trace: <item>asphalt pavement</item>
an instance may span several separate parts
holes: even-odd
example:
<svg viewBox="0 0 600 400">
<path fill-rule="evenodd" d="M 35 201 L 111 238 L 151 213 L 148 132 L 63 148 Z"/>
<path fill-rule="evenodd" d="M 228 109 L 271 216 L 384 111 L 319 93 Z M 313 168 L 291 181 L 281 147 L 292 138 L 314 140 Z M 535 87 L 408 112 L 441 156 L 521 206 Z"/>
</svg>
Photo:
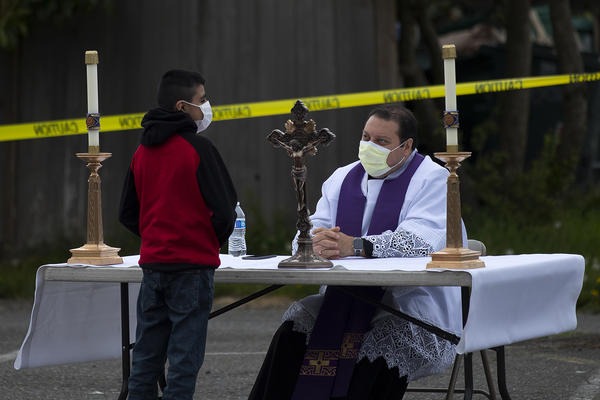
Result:
<svg viewBox="0 0 600 400">
<path fill-rule="evenodd" d="M 556 399 L 563 400 L 600 400 L 600 315 L 578 314 L 578 326 L 575 331 L 506 346 L 508 390 L 512 399 L 541 400 Z M 28 328 L 32 302 L 0 300 L 0 400 L 88 400 L 117 399 L 121 385 L 121 364 L 119 359 L 112 360 L 17 370 L 13 368 L 14 359 Z M 210 321 L 206 358 L 198 378 L 195 400 L 239 400 L 247 398 L 273 333 L 278 326 L 288 301 L 277 297 L 268 297 L 215 318 Z M 410 387 L 447 387 L 450 371 L 411 383 Z M 446 395 L 438 393 L 407 393 L 403 399 L 427 400 L 444 399 Z M 479 354 L 474 354 L 476 388 L 484 388 L 485 384 Z M 495 352 L 487 351 L 495 372 Z M 481 395 L 474 395 L 473 399 L 486 399 Z M 462 394 L 455 394 L 455 399 L 463 398 Z M 458 384 L 462 379 L 462 368 Z"/>
</svg>

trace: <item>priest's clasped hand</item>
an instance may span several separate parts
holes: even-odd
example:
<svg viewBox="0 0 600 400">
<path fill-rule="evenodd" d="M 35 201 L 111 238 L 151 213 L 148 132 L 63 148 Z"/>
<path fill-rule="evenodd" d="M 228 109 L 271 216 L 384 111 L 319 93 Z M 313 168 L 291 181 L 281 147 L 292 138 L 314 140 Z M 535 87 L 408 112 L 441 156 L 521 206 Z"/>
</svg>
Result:
<svg viewBox="0 0 600 400">
<path fill-rule="evenodd" d="M 338 226 L 331 228 L 315 228 L 312 232 L 313 235 L 312 240 L 314 253 L 322 257 L 329 259 L 336 259 L 354 255 L 353 244 L 353 237 L 343 233 Z"/>
</svg>

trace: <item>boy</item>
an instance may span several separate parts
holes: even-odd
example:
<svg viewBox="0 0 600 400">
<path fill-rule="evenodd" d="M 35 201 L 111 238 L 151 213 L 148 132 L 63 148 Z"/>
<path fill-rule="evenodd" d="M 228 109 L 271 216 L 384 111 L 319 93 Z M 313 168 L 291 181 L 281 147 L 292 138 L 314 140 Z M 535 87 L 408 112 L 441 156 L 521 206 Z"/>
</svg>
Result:
<svg viewBox="0 0 600 400">
<path fill-rule="evenodd" d="M 237 197 L 232 181 L 218 151 L 206 137 L 197 134 L 210 124 L 212 114 L 205 90 L 205 79 L 195 71 L 171 70 L 163 74 L 158 91 L 158 107 L 149 111 L 142 120 L 143 132 L 140 145 L 133 156 L 125 181 L 121 199 L 119 219 L 124 226 L 141 238 L 139 266 L 144 270 L 137 305 L 137 326 L 131 373 L 128 387 L 130 400 L 157 399 L 157 382 L 168 359 L 167 383 L 163 393 L 163 400 L 191 400 L 194 394 L 197 375 L 204 358 L 208 317 L 212 304 L 214 289 L 213 281 L 214 271 L 220 264 L 219 249 L 233 230 Z"/>
</svg>

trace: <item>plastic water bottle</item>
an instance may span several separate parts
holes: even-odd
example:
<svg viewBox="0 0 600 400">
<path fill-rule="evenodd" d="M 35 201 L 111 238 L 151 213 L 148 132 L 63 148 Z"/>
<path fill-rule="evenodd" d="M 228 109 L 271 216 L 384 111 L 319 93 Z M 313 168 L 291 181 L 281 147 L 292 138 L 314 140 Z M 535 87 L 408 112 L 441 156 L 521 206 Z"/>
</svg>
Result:
<svg viewBox="0 0 600 400">
<path fill-rule="evenodd" d="M 236 257 L 246 255 L 246 245 L 245 236 L 246 228 L 245 215 L 241 207 L 239 202 L 238 202 L 235 209 L 237 216 L 235 222 L 234 229 L 228 240 L 228 253 Z"/>
</svg>

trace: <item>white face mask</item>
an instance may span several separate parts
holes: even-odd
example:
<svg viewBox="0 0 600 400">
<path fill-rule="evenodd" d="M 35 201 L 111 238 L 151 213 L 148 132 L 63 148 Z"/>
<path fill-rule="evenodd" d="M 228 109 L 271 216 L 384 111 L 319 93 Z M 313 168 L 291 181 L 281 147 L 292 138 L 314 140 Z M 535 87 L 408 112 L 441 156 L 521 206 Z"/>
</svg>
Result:
<svg viewBox="0 0 600 400">
<path fill-rule="evenodd" d="M 390 167 L 387 163 L 388 155 L 393 151 L 403 146 L 406 142 L 406 141 L 395 148 L 391 150 L 376 144 L 370 141 L 365 141 L 360 141 L 358 156 L 361 163 L 367 174 L 375 178 L 383 177 L 387 174 L 394 168 L 402 163 L 405 159 L 405 156 L 397 163 Z"/>
<path fill-rule="evenodd" d="M 195 120 L 197 127 L 197 134 L 207 129 L 210 124 L 212 120 L 212 109 L 208 100 L 200 105 L 198 105 L 185 101 L 183 102 L 187 104 L 195 107 L 200 108 L 204 116 L 202 120 Z"/>
</svg>

